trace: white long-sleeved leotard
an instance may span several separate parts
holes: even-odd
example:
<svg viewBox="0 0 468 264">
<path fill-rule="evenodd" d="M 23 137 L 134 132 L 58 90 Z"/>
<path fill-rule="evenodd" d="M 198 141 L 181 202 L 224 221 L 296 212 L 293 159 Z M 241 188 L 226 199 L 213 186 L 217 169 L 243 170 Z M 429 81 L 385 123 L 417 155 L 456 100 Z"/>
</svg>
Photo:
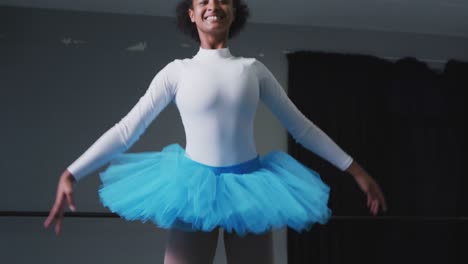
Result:
<svg viewBox="0 0 468 264">
<path fill-rule="evenodd" d="M 218 49 L 200 49 L 192 59 L 174 60 L 158 72 L 151 82 L 146 92 L 128 114 L 106 132 L 74 162 L 67 168 L 77 181 L 109 162 L 114 156 L 127 150 L 138 140 L 148 126 L 170 102 L 174 102 L 179 110 L 185 131 L 186 139 L 185 151 L 187 156 L 198 162 L 212 166 L 229 166 L 249 160 L 258 156 L 254 139 L 254 118 L 260 98 L 292 135 L 295 140 L 309 150 L 330 162 L 339 169 L 344 170 L 351 164 L 352 158 L 330 139 L 326 134 L 303 115 L 290 100 L 279 83 L 268 69 L 260 62 L 253 58 L 233 57 L 228 48 Z"/>
</svg>

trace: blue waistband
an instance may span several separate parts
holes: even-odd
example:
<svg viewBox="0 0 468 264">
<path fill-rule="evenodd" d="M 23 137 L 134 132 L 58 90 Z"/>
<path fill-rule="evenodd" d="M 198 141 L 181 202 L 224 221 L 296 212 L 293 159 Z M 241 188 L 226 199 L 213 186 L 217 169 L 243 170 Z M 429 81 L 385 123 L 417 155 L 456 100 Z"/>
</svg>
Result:
<svg viewBox="0 0 468 264">
<path fill-rule="evenodd" d="M 248 173 L 257 170 L 260 166 L 260 160 L 259 155 L 252 159 L 241 163 L 229 166 L 210 166 L 193 160 L 185 154 L 184 157 L 189 161 L 198 165 L 211 169 L 214 173 L 218 174 L 225 173 L 237 173 L 235 174 Z"/>
</svg>

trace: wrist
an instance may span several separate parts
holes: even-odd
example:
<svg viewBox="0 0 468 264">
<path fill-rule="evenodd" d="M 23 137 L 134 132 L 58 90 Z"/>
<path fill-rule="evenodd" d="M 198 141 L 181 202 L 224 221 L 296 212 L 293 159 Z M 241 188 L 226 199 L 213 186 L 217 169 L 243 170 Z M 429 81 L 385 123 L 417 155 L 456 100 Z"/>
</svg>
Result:
<svg viewBox="0 0 468 264">
<path fill-rule="evenodd" d="M 359 178 L 366 177 L 364 176 L 368 173 L 355 161 L 353 161 L 346 171 L 347 172 L 353 176 L 355 178 Z"/>
<path fill-rule="evenodd" d="M 73 175 L 69 170 L 65 170 L 62 175 L 61 178 L 62 178 L 73 183 L 77 182 L 76 181 L 75 177 Z"/>
</svg>

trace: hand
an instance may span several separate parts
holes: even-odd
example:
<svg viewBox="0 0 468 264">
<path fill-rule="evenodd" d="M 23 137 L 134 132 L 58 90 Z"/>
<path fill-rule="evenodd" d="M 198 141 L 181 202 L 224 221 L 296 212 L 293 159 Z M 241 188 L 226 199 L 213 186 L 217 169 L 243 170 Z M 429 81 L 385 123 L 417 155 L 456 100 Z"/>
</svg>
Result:
<svg viewBox="0 0 468 264">
<path fill-rule="evenodd" d="M 55 219 L 56 223 L 55 229 L 56 235 L 60 234 L 63 217 L 64 211 L 64 205 L 65 205 L 64 201 L 66 198 L 69 208 L 73 211 L 77 211 L 72 196 L 74 179 L 71 173 L 67 170 L 65 170 L 60 177 L 57 189 L 56 199 L 54 204 L 47 218 L 44 223 L 44 227 L 48 228 Z"/>
<path fill-rule="evenodd" d="M 378 214 L 380 208 L 385 212 L 387 211 L 387 207 L 385 199 L 383 194 L 378 184 L 360 165 L 355 162 L 353 162 L 350 167 L 347 171 L 351 173 L 361 190 L 366 194 L 367 198 L 367 206 L 370 210 L 370 211 L 374 216 Z"/>
</svg>

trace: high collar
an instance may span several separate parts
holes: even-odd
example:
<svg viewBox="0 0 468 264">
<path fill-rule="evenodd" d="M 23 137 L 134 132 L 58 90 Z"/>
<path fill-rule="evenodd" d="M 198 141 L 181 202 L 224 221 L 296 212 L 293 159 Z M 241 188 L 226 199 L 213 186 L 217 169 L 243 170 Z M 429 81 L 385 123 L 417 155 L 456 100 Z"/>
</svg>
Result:
<svg viewBox="0 0 468 264">
<path fill-rule="evenodd" d="M 201 47 L 200 48 L 198 52 L 194 57 L 196 59 L 220 59 L 233 57 L 232 56 L 228 47 L 224 48 L 216 49 L 205 49 Z"/>
</svg>

